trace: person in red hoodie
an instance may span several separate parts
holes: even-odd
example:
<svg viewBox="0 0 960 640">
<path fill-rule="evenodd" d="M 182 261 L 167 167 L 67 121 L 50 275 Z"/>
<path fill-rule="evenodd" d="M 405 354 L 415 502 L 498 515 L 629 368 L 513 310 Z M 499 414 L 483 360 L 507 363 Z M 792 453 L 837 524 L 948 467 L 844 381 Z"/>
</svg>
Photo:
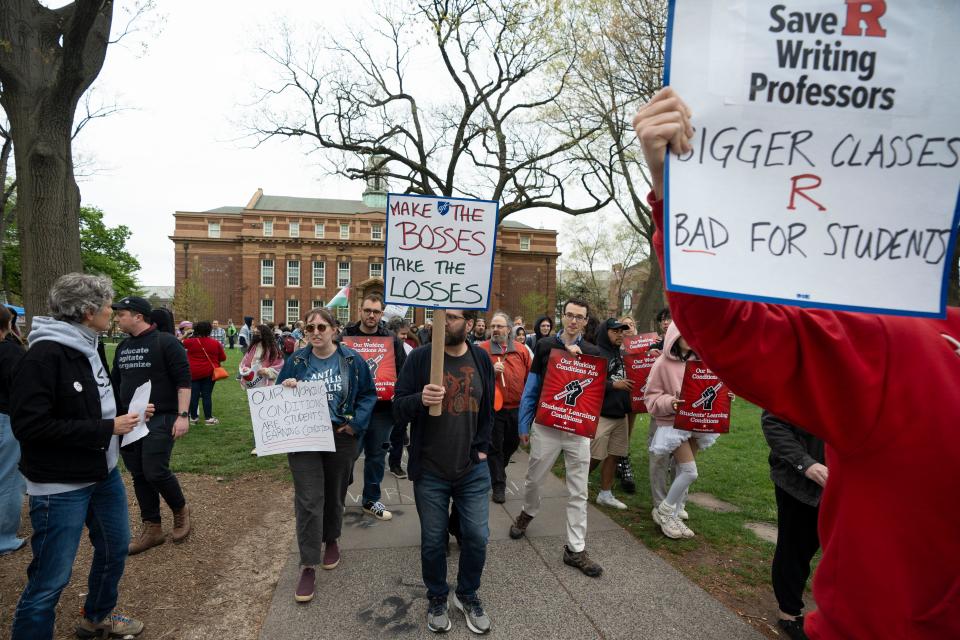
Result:
<svg viewBox="0 0 960 640">
<path fill-rule="evenodd" d="M 945 318 L 920 318 L 820 310 L 668 292 L 670 310 L 685 338 L 706 363 L 737 394 L 825 440 L 830 479 L 821 498 L 819 532 L 823 554 L 814 578 L 814 595 L 819 609 L 806 616 L 804 630 L 810 638 L 902 638 L 938 640 L 960 636 L 960 511 L 952 506 L 960 490 L 960 430 L 960 308 L 948 307 Z M 647 161 L 654 192 L 648 197 L 656 229 L 654 247 L 663 268 L 663 173 L 665 152 L 683 153 L 692 149 L 691 110 L 669 86 L 640 108 L 632 122 Z"/>
<path fill-rule="evenodd" d="M 194 327 L 192 336 L 183 340 L 183 345 L 187 352 L 192 382 L 191 397 L 189 411 L 191 423 L 196 423 L 199 419 L 199 405 L 202 398 L 204 414 L 206 418 L 205 425 L 216 425 L 220 421 L 213 415 L 212 402 L 212 393 L 215 382 L 212 377 L 214 368 L 227 359 L 222 344 L 210 336 L 212 328 L 211 322 L 203 321 L 197 323 Z"/>
</svg>

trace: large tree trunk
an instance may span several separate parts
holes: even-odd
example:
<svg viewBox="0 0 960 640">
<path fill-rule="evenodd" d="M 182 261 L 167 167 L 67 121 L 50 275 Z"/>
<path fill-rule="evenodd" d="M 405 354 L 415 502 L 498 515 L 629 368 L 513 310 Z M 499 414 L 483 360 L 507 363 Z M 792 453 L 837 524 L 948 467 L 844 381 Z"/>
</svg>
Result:
<svg viewBox="0 0 960 640">
<path fill-rule="evenodd" d="M 655 255 L 652 255 L 649 261 L 650 265 L 650 272 L 639 299 L 634 309 L 634 317 L 637 323 L 638 332 L 660 330 L 654 326 L 656 313 L 665 306 L 664 293 L 664 286 L 659 263 Z"/>
</svg>

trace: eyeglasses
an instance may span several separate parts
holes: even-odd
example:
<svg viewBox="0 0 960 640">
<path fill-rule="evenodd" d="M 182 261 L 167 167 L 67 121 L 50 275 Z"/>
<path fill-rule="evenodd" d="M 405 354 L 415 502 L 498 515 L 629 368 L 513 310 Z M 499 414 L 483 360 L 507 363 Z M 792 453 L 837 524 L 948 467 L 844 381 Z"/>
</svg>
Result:
<svg viewBox="0 0 960 640">
<path fill-rule="evenodd" d="M 587 317 L 579 314 L 565 313 L 564 316 L 566 320 L 571 321 L 582 322 L 587 320 Z"/>
<path fill-rule="evenodd" d="M 379 310 L 363 308 L 362 310 L 361 308 L 361 313 L 369 315 L 379 315 L 383 313 L 383 311 Z"/>
<path fill-rule="evenodd" d="M 462 315 L 458 316 L 452 315 L 448 313 L 445 318 L 447 323 L 466 319 Z"/>
<path fill-rule="evenodd" d="M 325 332 L 329 327 L 328 325 L 322 323 L 318 323 L 314 324 L 310 323 L 304 326 L 305 333 L 315 333 L 313 332 L 321 333 Z"/>
</svg>

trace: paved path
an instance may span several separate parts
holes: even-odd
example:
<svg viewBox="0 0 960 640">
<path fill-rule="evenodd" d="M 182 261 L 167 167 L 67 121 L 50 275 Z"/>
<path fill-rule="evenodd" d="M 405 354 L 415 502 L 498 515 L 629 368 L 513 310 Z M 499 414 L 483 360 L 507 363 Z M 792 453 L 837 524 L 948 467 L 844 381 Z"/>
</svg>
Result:
<svg viewBox="0 0 960 640">
<path fill-rule="evenodd" d="M 545 484 L 543 509 L 529 527 L 526 539 L 515 541 L 508 538 L 510 521 L 520 510 L 520 493 L 528 459 L 521 450 L 508 468 L 508 489 L 506 505 L 490 504 L 490 540 L 480 596 L 493 623 L 490 637 L 543 640 L 604 638 L 645 639 L 758 639 L 762 636 L 593 506 L 589 507 L 587 549 L 606 570 L 600 579 L 589 578 L 562 563 L 563 530 L 566 489 L 562 481 L 551 475 Z M 261 640 L 418 638 L 433 637 L 425 628 L 426 596 L 420 577 L 419 524 L 410 481 L 396 479 L 388 472 L 383 485 L 385 502 L 394 513 L 393 521 L 381 522 L 363 514 L 358 504 L 360 484 L 351 485 L 341 541 L 342 562 L 334 571 L 318 570 L 316 596 L 310 604 L 296 604 L 293 595 L 298 575 L 298 556 L 295 543 L 284 547 L 288 557 L 260 635 Z M 476 638 L 466 627 L 462 615 L 451 606 L 452 629 L 445 638 Z M 448 560 L 448 577 L 454 589 L 458 554 L 455 542 Z M 355 478 L 362 479 L 362 458 L 357 465 Z"/>
</svg>

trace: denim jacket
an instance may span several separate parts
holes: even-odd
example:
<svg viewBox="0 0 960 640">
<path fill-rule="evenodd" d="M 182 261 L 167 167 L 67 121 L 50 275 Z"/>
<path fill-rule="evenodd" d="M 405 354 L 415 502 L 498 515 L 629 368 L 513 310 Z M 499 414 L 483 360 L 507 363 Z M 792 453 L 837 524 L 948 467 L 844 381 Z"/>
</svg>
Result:
<svg viewBox="0 0 960 640">
<path fill-rule="evenodd" d="M 360 354 L 338 342 L 336 354 L 339 359 L 341 378 L 343 387 L 339 395 L 338 412 L 346 417 L 347 422 L 355 433 L 357 438 L 361 439 L 369 423 L 373 407 L 377 399 L 376 389 L 368 366 Z M 312 347 L 308 346 L 296 352 L 287 359 L 277 378 L 276 384 L 280 384 L 286 379 L 303 380 L 308 366 L 310 352 Z"/>
</svg>

